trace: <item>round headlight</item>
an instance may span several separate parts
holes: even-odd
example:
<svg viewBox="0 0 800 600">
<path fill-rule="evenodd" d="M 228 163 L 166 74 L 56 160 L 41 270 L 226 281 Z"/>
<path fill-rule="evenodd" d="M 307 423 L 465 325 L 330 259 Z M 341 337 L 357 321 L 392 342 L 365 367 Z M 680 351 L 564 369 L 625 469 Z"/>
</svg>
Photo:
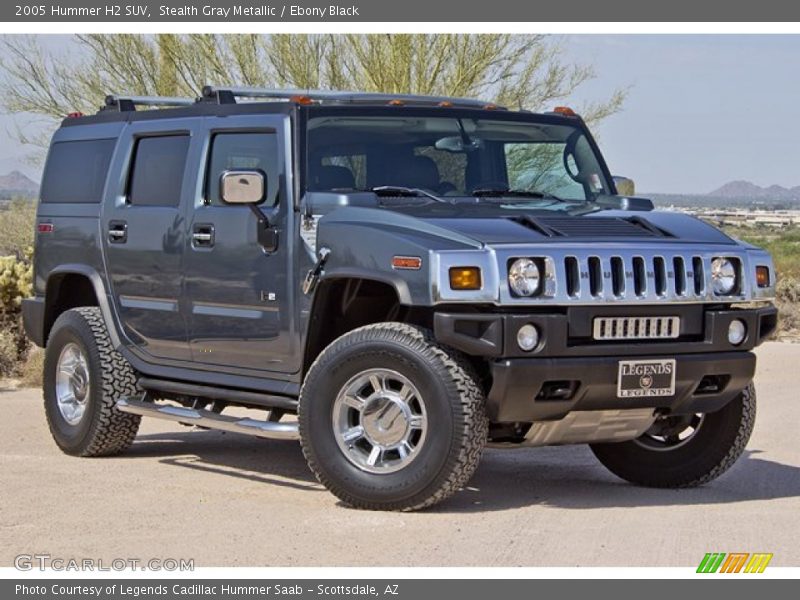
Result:
<svg viewBox="0 0 800 600">
<path fill-rule="evenodd" d="M 712 260 L 711 266 L 712 286 L 714 293 L 718 295 L 728 295 L 733 291 L 736 285 L 736 269 L 733 263 L 729 259 L 719 257 Z"/>
<path fill-rule="evenodd" d="M 509 270 L 508 278 L 510 287 L 513 292 L 520 296 L 530 296 L 538 291 L 540 284 L 540 271 L 538 266 L 533 260 L 525 258 L 521 258 L 514 261 Z"/>
</svg>

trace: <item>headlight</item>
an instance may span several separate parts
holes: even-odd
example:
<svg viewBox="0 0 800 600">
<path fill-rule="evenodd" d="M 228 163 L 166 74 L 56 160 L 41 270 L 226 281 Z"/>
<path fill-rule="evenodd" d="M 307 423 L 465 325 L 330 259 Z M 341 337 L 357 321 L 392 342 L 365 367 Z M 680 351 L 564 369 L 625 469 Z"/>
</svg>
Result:
<svg viewBox="0 0 800 600">
<path fill-rule="evenodd" d="M 719 257 L 713 259 L 711 263 L 712 289 L 716 295 L 727 295 L 731 293 L 736 286 L 736 268 L 732 261 L 726 258 Z"/>
<path fill-rule="evenodd" d="M 541 275 L 538 265 L 533 260 L 526 258 L 521 258 L 514 261 L 509 269 L 508 279 L 511 290 L 519 296 L 531 296 L 540 289 Z"/>
</svg>

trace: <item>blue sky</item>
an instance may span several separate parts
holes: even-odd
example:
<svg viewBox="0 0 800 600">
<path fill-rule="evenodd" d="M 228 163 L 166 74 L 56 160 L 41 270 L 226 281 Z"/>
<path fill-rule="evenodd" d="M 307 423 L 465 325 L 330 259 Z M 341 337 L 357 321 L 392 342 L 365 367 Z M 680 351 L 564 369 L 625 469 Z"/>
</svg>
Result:
<svg viewBox="0 0 800 600">
<path fill-rule="evenodd" d="M 706 193 L 733 179 L 746 179 L 763 186 L 777 184 L 789 187 L 800 185 L 800 121 L 797 117 L 800 98 L 800 79 L 796 75 L 800 61 L 800 36 L 714 35 L 700 36 L 666 35 L 593 36 L 585 35 L 564 37 L 570 55 L 579 61 L 594 64 L 598 77 L 581 88 L 575 101 L 604 98 L 615 87 L 632 86 L 624 110 L 601 123 L 596 132 L 612 172 L 634 178 L 641 192 Z"/>
<path fill-rule="evenodd" d="M 594 65 L 598 77 L 581 87 L 570 102 L 575 105 L 608 97 L 613 89 L 631 86 L 624 110 L 601 123 L 596 132 L 612 172 L 634 178 L 640 192 L 706 193 L 731 180 L 743 178 L 763 186 L 777 184 L 789 187 L 800 185 L 800 121 L 796 118 L 800 92 L 800 79 L 796 75 L 800 61 L 800 36 L 724 35 L 689 36 L 681 35 L 571 35 L 562 37 L 570 59 Z M 27 163 L 6 132 L 14 128 L 12 118 L 0 115 L 0 169 L 0 175 L 16 168 L 39 180 L 38 168 Z M 67 43 L 67 37 L 46 39 L 46 46 L 57 49 Z"/>
</svg>

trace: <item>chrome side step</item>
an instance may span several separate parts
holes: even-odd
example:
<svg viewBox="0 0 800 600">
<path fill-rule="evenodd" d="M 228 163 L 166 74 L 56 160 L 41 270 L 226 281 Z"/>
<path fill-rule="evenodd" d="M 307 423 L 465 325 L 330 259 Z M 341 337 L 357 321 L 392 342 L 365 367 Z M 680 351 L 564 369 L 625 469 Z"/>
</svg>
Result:
<svg viewBox="0 0 800 600">
<path fill-rule="evenodd" d="M 167 405 L 162 405 L 130 398 L 122 398 L 117 401 L 116 406 L 122 412 L 174 421 L 188 425 L 194 425 L 212 429 L 271 439 L 292 440 L 299 439 L 298 425 L 294 423 L 283 423 L 228 416 L 205 410 Z"/>
</svg>

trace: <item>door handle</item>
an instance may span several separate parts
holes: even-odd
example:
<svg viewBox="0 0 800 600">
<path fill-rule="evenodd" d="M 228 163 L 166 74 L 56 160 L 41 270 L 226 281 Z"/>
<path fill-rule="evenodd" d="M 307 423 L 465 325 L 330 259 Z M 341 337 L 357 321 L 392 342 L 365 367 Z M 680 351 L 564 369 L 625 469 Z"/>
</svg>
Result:
<svg viewBox="0 0 800 600">
<path fill-rule="evenodd" d="M 112 221 L 109 223 L 108 238 L 109 243 L 118 244 L 122 244 L 127 242 L 127 223 L 124 221 Z"/>
<path fill-rule="evenodd" d="M 213 225 L 209 224 L 196 224 L 193 226 L 192 239 L 192 246 L 196 248 L 206 248 L 213 247 L 215 240 L 215 230 Z"/>
</svg>

